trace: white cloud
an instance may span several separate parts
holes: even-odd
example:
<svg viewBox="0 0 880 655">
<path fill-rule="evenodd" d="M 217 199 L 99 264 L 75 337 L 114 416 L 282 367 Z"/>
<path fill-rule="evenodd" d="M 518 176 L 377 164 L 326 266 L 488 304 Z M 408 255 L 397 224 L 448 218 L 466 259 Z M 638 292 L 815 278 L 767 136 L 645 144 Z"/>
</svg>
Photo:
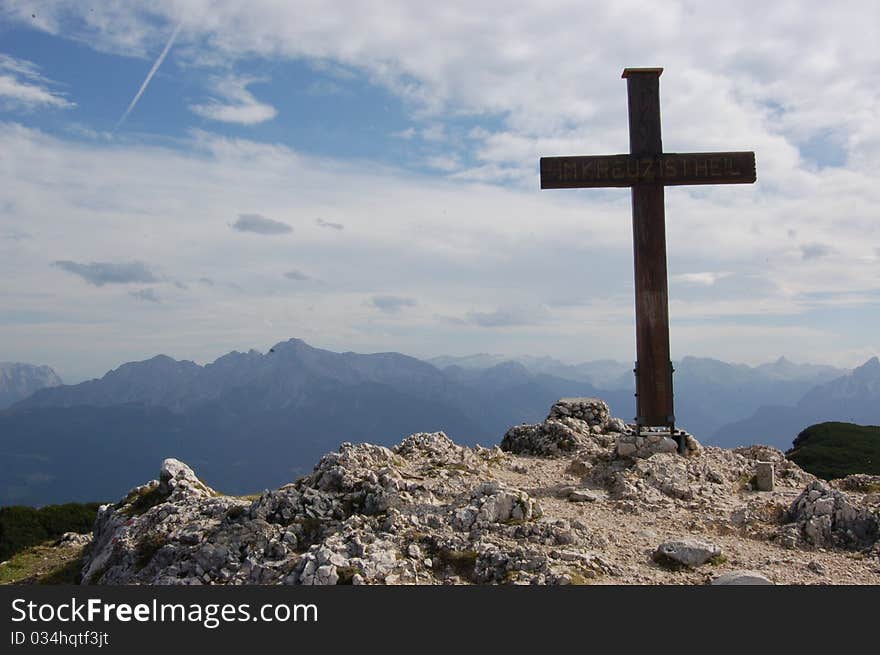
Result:
<svg viewBox="0 0 880 655">
<path fill-rule="evenodd" d="M 32 62 L 0 53 L 0 109 L 4 108 L 15 110 L 31 110 L 44 107 L 65 109 L 75 107 L 75 103 L 68 100 L 60 93 L 51 89 L 53 83 L 41 74 L 38 67 Z"/>
<path fill-rule="evenodd" d="M 687 273 L 670 276 L 672 281 L 679 281 L 686 284 L 701 286 L 712 286 L 721 278 L 731 274 L 728 272 L 696 272 L 694 273 Z"/>
<path fill-rule="evenodd" d="M 265 80 L 254 78 L 228 76 L 214 81 L 213 86 L 215 91 L 223 100 L 211 99 L 206 103 L 191 105 L 190 108 L 194 113 L 210 120 L 247 125 L 253 125 L 273 119 L 277 114 L 277 110 L 271 105 L 258 101 L 247 88 L 251 84 Z"/>
<path fill-rule="evenodd" d="M 779 320 L 834 306 L 862 307 L 868 317 L 880 282 L 876 271 L 880 156 L 880 72 L 874 55 L 880 12 L 877 2 L 725 3 L 570 2 L 549 0 L 518 4 L 453 0 L 440 4 L 389 1 L 378 12 L 370 2 L 234 2 L 230 0 L 159 0 L 147 10 L 118 2 L 102 14 L 71 3 L 47 4 L 35 25 L 103 50 L 145 55 L 162 47 L 171 25 L 183 22 L 175 57 L 190 66 L 232 71 L 241 60 L 306 61 L 317 70 L 346 72 L 332 77 L 342 87 L 353 72 L 403 99 L 412 125 L 394 135 L 441 163 L 461 162 L 450 179 L 439 181 L 376 165 L 310 158 L 283 146 L 195 133 L 183 150 L 79 146 L 9 124 L 0 130 L 0 145 L 17 162 L 0 196 L 15 186 L 13 224 L 26 226 L 33 239 L 0 241 L 4 257 L 23 258 L 22 289 L 53 289 L 34 261 L 65 259 L 86 262 L 141 258 L 184 280 L 210 277 L 194 307 L 177 308 L 173 288 L 162 292 L 163 307 L 218 342 L 242 349 L 294 335 L 314 335 L 327 347 L 423 351 L 429 341 L 437 351 L 584 352 L 584 342 L 624 360 L 632 352 L 632 254 L 629 194 L 626 190 L 537 191 L 537 160 L 540 155 L 624 152 L 627 148 L 626 85 L 618 76 L 625 65 L 662 65 L 663 143 L 669 151 L 755 149 L 759 182 L 753 186 L 677 188 L 667 190 L 667 241 L 671 271 L 673 321 L 705 321 L 678 329 L 680 349 L 730 358 L 785 345 L 787 327 L 751 321 L 756 314 Z M 338 216 L 346 230 L 297 229 L 297 239 L 247 239 L 247 251 L 218 218 L 253 206 L 273 216 Z M 218 77 L 213 100 L 196 103 L 197 113 L 214 119 L 251 124 L 274 117 L 276 110 L 251 94 L 252 77 Z M 812 359 L 864 349 L 873 320 L 865 319 L 833 335 L 818 328 L 792 330 L 792 342 Z M 542 323 L 498 331 L 470 322 L 441 325 L 425 314 L 492 319 L 510 308 L 552 306 Z M 76 319 L 80 304 L 116 317 L 113 291 L 80 285 L 64 288 L 79 304 L 58 301 Z M 368 304 L 384 288 L 420 304 L 391 318 Z M 293 262 L 328 283 L 319 295 L 282 277 Z M 811 161 L 804 148 L 826 139 L 839 151 L 831 164 Z M 145 236 L 130 253 L 132 225 L 150 225 Z M 100 232 L 102 243 L 81 236 Z M 139 343 L 155 345 L 142 330 Z M 57 164 L 77 160 L 75 171 Z"/>
<path fill-rule="evenodd" d="M 880 5 L 872 1 L 777 3 L 770 6 L 760 0 L 731 3 L 694 3 L 684 0 L 648 4 L 640 0 L 576 3 L 565 0 L 543 0 L 512 6 L 500 0 L 482 0 L 478 14 L 467 0 L 451 0 L 440 5 L 390 0 L 378 11 L 366 0 L 333 3 L 215 0 L 159 0 L 147 10 L 121 2 L 97 13 L 85 5 L 49 4 L 34 22 L 28 10 L 13 6 L 8 13 L 29 25 L 85 40 L 94 47 L 127 53 L 152 51 L 167 38 L 168 24 L 184 23 L 182 37 L 193 62 L 231 65 L 243 59 L 306 59 L 318 70 L 358 72 L 403 98 L 429 128 L 455 115 L 498 116 L 507 135 L 541 147 L 548 138 L 560 140 L 560 152 L 616 152 L 626 148 L 625 91 L 618 72 L 627 65 L 660 64 L 667 68 L 662 84 L 666 143 L 674 150 L 760 148 L 760 177 L 797 161 L 797 145 L 831 130 L 845 149 L 847 161 L 877 162 L 880 134 L 876 119 L 878 73 L 873 53 L 880 16 Z M 218 100 L 201 106 L 212 115 L 239 122 L 265 120 L 270 108 L 260 103 Z M 532 167 L 532 161 L 495 160 L 489 147 L 486 164 L 496 164 L 506 180 L 508 166 Z"/>
<path fill-rule="evenodd" d="M 138 355 L 163 351 L 191 358 L 212 358 L 226 349 L 256 347 L 295 335 L 340 350 L 394 349 L 422 355 L 492 349 L 514 353 L 539 351 L 566 357 L 612 356 L 626 360 L 632 345 L 632 255 L 628 194 L 588 195 L 526 191 L 409 176 L 401 171 L 304 156 L 285 147 L 196 133 L 188 149 L 67 141 L 12 124 L 0 124 L 0 150 L 17 162 L 0 194 L 13 225 L 27 225 L 31 239 L 0 241 L 7 280 L 0 304 L 35 311 L 53 307 L 57 320 L 0 326 L 0 340 L 25 356 L 64 334 L 76 335 L 57 343 L 106 343 L 100 361 L 88 359 L 91 366 L 107 368 Z M 668 219 L 671 260 L 683 273 L 671 279 L 713 292 L 700 298 L 673 290 L 670 301 L 674 335 L 693 334 L 687 321 L 700 321 L 700 339 L 680 342 L 678 353 L 713 354 L 711 344 L 724 344 L 727 359 L 756 357 L 756 334 L 779 335 L 781 328 L 749 317 L 794 317 L 822 307 L 858 307 L 874 301 L 878 281 L 872 266 L 849 266 L 846 259 L 862 251 L 874 258 L 873 244 L 866 244 L 862 219 L 837 225 L 825 210 L 841 202 L 835 184 L 816 184 L 809 197 L 797 200 L 723 195 L 673 195 Z M 252 206 L 256 197 L 266 215 L 345 215 L 345 239 L 317 226 L 297 231 L 296 239 L 251 239 L 246 244 L 218 218 L 234 207 Z M 148 311 L 155 303 L 131 303 L 130 289 L 106 281 L 149 282 L 147 275 L 106 265 L 138 260 L 187 285 L 163 285 L 161 314 Z M 832 231 L 839 256 L 805 261 L 778 216 L 802 214 L 811 205 L 810 219 L 795 223 L 808 244 Z M 815 360 L 830 351 L 827 331 L 802 331 L 786 353 L 793 356 L 795 343 Z M 40 359 L 76 359 L 78 350 L 64 346 Z M 861 348 L 857 335 L 833 341 L 833 350 Z M 751 339 L 726 340 L 731 320 Z M 81 262 L 68 268 L 79 276 L 60 275 L 54 260 Z M 782 340 L 774 337 L 757 349 L 769 358 Z M 293 284 L 305 271 L 324 285 Z M 188 326 L 184 334 L 160 329 L 168 321 Z M 721 273 L 700 266 L 709 251 Z M 868 174 L 856 186 L 874 188 Z M 759 224 L 761 235 L 742 228 Z"/>
</svg>

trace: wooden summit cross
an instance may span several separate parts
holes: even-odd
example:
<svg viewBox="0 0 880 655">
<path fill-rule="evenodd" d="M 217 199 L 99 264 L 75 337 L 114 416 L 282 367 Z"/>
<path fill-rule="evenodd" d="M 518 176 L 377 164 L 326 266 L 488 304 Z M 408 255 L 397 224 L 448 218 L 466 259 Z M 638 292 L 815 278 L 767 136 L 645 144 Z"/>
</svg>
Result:
<svg viewBox="0 0 880 655">
<path fill-rule="evenodd" d="M 752 183 L 756 181 L 755 152 L 691 153 L 664 153 L 662 148 L 659 94 L 659 78 L 663 68 L 626 68 L 621 76 L 627 80 L 630 154 L 595 156 L 543 157 L 540 161 L 541 189 L 568 188 L 632 187 L 632 205 L 634 252 L 636 334 L 636 415 L 637 432 L 646 427 L 665 427 L 677 439 L 680 452 L 684 450 L 684 439 L 674 428 L 675 419 L 673 403 L 672 366 L 670 357 L 664 203 L 664 185 Z"/>
</svg>

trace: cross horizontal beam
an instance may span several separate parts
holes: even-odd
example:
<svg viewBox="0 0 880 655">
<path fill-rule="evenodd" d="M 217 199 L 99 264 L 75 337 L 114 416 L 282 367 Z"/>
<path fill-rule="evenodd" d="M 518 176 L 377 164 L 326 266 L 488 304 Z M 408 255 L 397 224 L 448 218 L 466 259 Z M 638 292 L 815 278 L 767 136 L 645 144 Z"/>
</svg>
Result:
<svg viewBox="0 0 880 655">
<path fill-rule="evenodd" d="M 754 183 L 756 179 L 755 152 L 720 152 L 716 153 L 665 153 L 654 155 L 638 155 L 626 154 L 587 156 L 544 157 L 540 159 L 541 189 L 572 188 L 631 187 L 643 184 L 684 185 Z"/>
</svg>

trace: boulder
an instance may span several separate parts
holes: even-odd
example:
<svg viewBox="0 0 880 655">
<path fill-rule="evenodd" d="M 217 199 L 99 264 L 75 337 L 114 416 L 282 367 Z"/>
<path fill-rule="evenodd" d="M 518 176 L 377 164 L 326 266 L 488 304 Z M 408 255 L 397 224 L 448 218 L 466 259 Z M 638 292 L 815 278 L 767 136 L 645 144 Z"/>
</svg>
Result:
<svg viewBox="0 0 880 655">
<path fill-rule="evenodd" d="M 568 492 L 567 499 L 572 502 L 595 502 L 600 498 L 594 493 L 585 489 L 578 489 Z"/>
<path fill-rule="evenodd" d="M 504 435 L 501 444 L 501 450 L 513 453 L 546 456 L 558 456 L 575 452 L 588 445 L 591 439 L 591 435 L 588 424 L 576 419 L 566 418 L 564 419 L 549 419 L 540 424 L 525 424 L 513 427 Z"/>
<path fill-rule="evenodd" d="M 797 536 L 803 544 L 818 547 L 837 547 L 855 550 L 863 550 L 871 547 L 880 540 L 880 514 L 866 507 L 857 506 L 844 492 L 832 488 L 823 482 L 817 480 L 807 485 L 802 493 L 795 499 L 786 512 L 784 520 L 788 526 L 783 526 L 783 536 L 787 537 L 786 543 L 791 546 L 792 535 Z"/>
<path fill-rule="evenodd" d="M 88 544 L 92 541 L 92 534 L 87 534 L 72 532 L 66 532 L 54 542 L 56 546 L 84 546 Z"/>
<path fill-rule="evenodd" d="M 542 516 L 542 510 L 539 504 L 522 491 L 496 482 L 487 482 L 480 485 L 471 496 L 469 504 L 456 510 L 453 514 L 452 524 L 454 528 L 464 531 L 485 528 L 494 523 L 515 522 L 531 520 Z"/>
<path fill-rule="evenodd" d="M 607 405 L 602 399 L 586 398 L 562 398 L 552 406 L 546 419 L 541 424 L 524 424 L 513 427 L 504 435 L 500 446 L 503 451 L 519 454 L 557 457 L 570 453 L 581 452 L 589 458 L 601 457 L 611 452 L 617 434 L 628 429 L 620 419 L 612 419 Z"/>
<path fill-rule="evenodd" d="M 710 584 L 713 585 L 773 585 L 774 583 L 766 577 L 758 572 L 747 570 L 738 570 L 726 573 L 713 578 Z"/>
<path fill-rule="evenodd" d="M 673 563 L 693 568 L 701 565 L 712 559 L 720 556 L 722 552 L 720 547 L 712 543 L 691 538 L 682 538 L 663 542 L 655 552 L 655 558 L 662 563 Z"/>
<path fill-rule="evenodd" d="M 173 494 L 199 496 L 209 496 L 216 495 L 216 492 L 199 479 L 188 465 L 174 458 L 168 458 L 163 461 L 160 471 L 159 480 L 159 493 L 165 496 L 169 496 Z"/>
<path fill-rule="evenodd" d="M 699 455 L 702 449 L 701 445 L 692 435 L 677 429 L 672 436 L 667 432 L 655 432 L 647 431 L 637 435 L 631 431 L 621 434 L 616 439 L 616 453 L 619 458 L 648 458 L 656 454 L 678 452 L 678 444 L 675 439 L 684 440 L 684 455 L 691 457 Z"/>
<path fill-rule="evenodd" d="M 578 419 L 585 422 L 589 425 L 604 427 L 611 417 L 608 405 L 602 399 L 587 397 L 575 397 L 571 398 L 563 398 L 557 401 L 551 408 L 547 420 L 568 417 Z"/>
</svg>

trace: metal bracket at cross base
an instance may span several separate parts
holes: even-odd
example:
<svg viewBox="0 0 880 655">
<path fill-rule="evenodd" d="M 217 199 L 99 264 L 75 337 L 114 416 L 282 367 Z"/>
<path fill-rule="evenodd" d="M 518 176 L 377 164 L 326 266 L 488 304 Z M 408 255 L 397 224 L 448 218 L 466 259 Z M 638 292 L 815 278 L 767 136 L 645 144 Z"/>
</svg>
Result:
<svg viewBox="0 0 880 655">
<path fill-rule="evenodd" d="M 659 427 L 667 429 L 670 437 L 676 441 L 678 448 L 678 452 L 683 455 L 686 451 L 686 437 L 683 431 L 675 429 L 675 415 L 672 413 L 666 415 L 664 420 L 659 426 L 657 420 L 647 416 L 641 415 L 640 409 L 639 394 L 637 390 L 634 394 L 636 398 L 637 406 L 640 415 L 634 418 L 636 429 L 636 436 L 641 436 L 641 432 L 642 428 L 651 428 L 655 429 Z M 673 395 L 672 375 L 675 370 L 670 360 L 668 369 L 669 373 L 669 406 L 672 407 Z M 637 360 L 633 369 L 636 380 L 636 389 L 639 390 L 639 365 Z"/>
</svg>

